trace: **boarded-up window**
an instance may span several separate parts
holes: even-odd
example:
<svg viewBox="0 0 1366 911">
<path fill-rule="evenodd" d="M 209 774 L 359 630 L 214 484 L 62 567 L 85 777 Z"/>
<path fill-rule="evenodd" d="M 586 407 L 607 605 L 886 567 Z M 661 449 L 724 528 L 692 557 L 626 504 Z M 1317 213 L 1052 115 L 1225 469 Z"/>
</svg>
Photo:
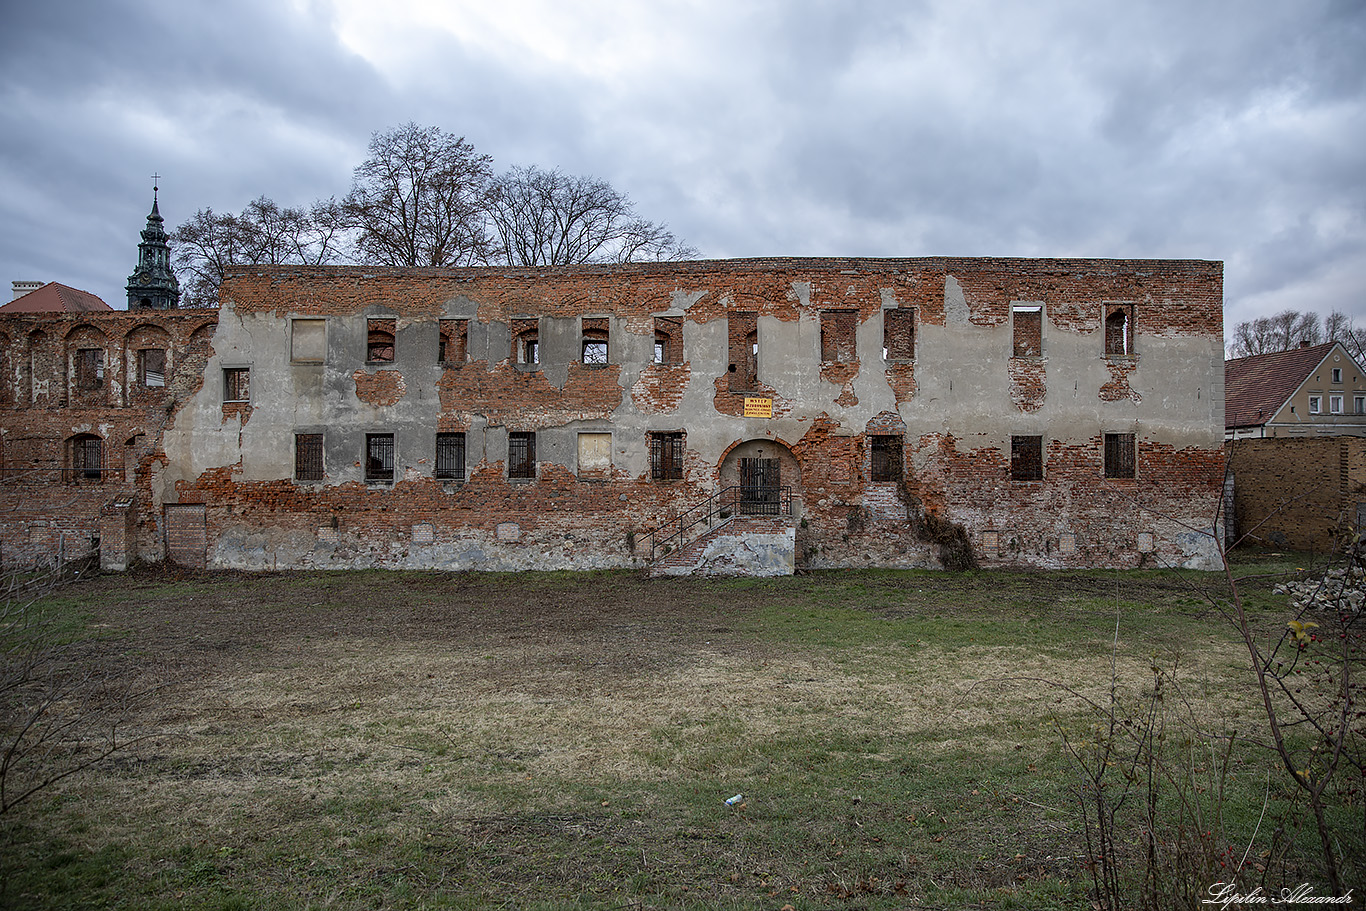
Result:
<svg viewBox="0 0 1366 911">
<path fill-rule="evenodd" d="M 1105 320 L 1105 352 L 1107 356 L 1124 356 L 1132 354 L 1132 344 L 1133 336 L 1131 307 L 1123 306 L 1110 308 Z"/>
<path fill-rule="evenodd" d="M 1135 478 L 1135 435 L 1131 433 L 1104 434 L 1104 477 L 1109 478 Z"/>
<path fill-rule="evenodd" d="M 87 348 L 77 350 L 76 355 L 75 372 L 76 385 L 79 390 L 97 390 L 103 387 L 104 379 L 104 351 L 100 349 Z"/>
<path fill-rule="evenodd" d="M 654 480 L 668 480 L 681 479 L 683 474 L 684 436 L 683 432 L 658 432 L 650 434 L 651 477 Z"/>
<path fill-rule="evenodd" d="M 821 312 L 821 358 L 823 362 L 849 363 L 856 359 L 856 348 L 857 310 L 828 310 Z"/>
<path fill-rule="evenodd" d="M 465 478 L 465 432 L 450 432 L 436 434 L 436 445 L 434 477 L 445 480 L 461 480 Z"/>
<path fill-rule="evenodd" d="M 535 447 L 535 432 L 510 432 L 508 446 L 508 477 L 513 478 L 534 478 L 536 462 Z"/>
<path fill-rule="evenodd" d="M 1037 304 L 1013 304 L 1012 309 L 1013 331 L 1013 355 L 1019 357 L 1034 357 L 1041 356 L 1042 314 L 1042 306 Z"/>
<path fill-rule="evenodd" d="M 1011 479 L 1015 481 L 1030 481 L 1041 480 L 1043 476 L 1042 436 L 1011 436 Z"/>
<path fill-rule="evenodd" d="M 396 323 L 395 319 L 368 319 L 367 324 L 367 338 L 366 359 L 367 363 L 392 363 L 395 359 L 395 343 Z"/>
<path fill-rule="evenodd" d="M 322 480 L 324 476 L 323 455 L 323 433 L 301 433 L 295 435 L 295 479 L 302 481 L 315 481 Z"/>
<path fill-rule="evenodd" d="M 871 480 L 881 482 L 902 480 L 902 439 L 899 435 L 884 435 L 871 436 Z"/>
<path fill-rule="evenodd" d="M 440 364 L 462 364 L 467 361 L 468 343 L 468 320 L 462 319 L 444 319 L 439 321 L 439 344 L 438 359 Z"/>
<path fill-rule="evenodd" d="M 370 481 L 392 481 L 394 477 L 394 434 L 366 434 L 365 480 Z"/>
<path fill-rule="evenodd" d="M 151 388 L 165 387 L 165 375 L 166 353 L 165 349 L 139 349 L 138 354 L 138 379 L 141 385 Z"/>
<path fill-rule="evenodd" d="M 728 377 L 728 388 L 731 392 L 756 390 L 758 385 L 757 372 L 758 346 L 757 323 L 757 314 L 750 312 L 736 312 L 729 315 L 728 320 L 729 354 Z"/>
<path fill-rule="evenodd" d="M 581 326 L 582 338 L 581 352 L 583 364 L 593 366 L 606 366 L 609 362 L 609 321 L 605 318 L 583 318 Z"/>
<path fill-rule="evenodd" d="M 250 372 L 249 368 L 228 368 L 223 370 L 224 380 L 224 402 L 249 401 L 249 384 Z"/>
<path fill-rule="evenodd" d="M 326 321 L 322 319 L 292 319 L 291 324 L 291 362 L 298 364 L 320 364 L 324 362 L 326 351 Z"/>
<path fill-rule="evenodd" d="M 600 432 L 585 432 L 578 434 L 578 471 L 580 475 L 605 475 L 611 472 L 611 434 Z"/>
<path fill-rule="evenodd" d="M 681 364 L 683 359 L 682 317 L 654 317 L 654 363 L 666 365 Z"/>
<path fill-rule="evenodd" d="M 884 338 L 883 342 L 884 358 L 888 360 L 907 360 L 915 357 L 915 328 L 914 311 L 907 309 L 888 309 L 883 311 L 883 320 Z"/>
</svg>

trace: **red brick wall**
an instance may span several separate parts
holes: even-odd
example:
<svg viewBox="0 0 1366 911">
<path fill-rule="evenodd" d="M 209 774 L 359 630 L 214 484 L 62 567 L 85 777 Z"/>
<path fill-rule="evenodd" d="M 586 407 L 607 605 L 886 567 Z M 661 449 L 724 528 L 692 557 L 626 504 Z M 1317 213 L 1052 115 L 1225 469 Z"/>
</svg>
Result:
<svg viewBox="0 0 1366 911">
<path fill-rule="evenodd" d="M 1323 438 L 1243 439 L 1225 444 L 1235 481 L 1236 532 L 1247 545 L 1298 550 L 1326 551 L 1340 546 L 1339 533 L 1356 521 L 1357 503 L 1366 502 L 1366 437 L 1331 437 Z"/>
</svg>

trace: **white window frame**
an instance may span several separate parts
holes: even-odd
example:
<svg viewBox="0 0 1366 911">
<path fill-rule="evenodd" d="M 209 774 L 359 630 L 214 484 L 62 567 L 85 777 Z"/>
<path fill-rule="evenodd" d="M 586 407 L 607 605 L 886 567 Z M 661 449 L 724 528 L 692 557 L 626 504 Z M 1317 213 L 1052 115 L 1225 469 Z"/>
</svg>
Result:
<svg viewBox="0 0 1366 911">
<path fill-rule="evenodd" d="M 1354 413 L 1359 415 L 1366 414 L 1366 396 L 1359 395 L 1354 397 Z"/>
<path fill-rule="evenodd" d="M 1335 367 L 1331 369 L 1332 382 L 1335 384 L 1342 384 L 1342 368 Z"/>
<path fill-rule="evenodd" d="M 1308 395 L 1308 413 L 1313 415 L 1322 413 L 1322 395 Z"/>
<path fill-rule="evenodd" d="M 1329 412 L 1332 414 L 1342 414 L 1344 405 L 1344 395 L 1329 395 Z"/>
</svg>

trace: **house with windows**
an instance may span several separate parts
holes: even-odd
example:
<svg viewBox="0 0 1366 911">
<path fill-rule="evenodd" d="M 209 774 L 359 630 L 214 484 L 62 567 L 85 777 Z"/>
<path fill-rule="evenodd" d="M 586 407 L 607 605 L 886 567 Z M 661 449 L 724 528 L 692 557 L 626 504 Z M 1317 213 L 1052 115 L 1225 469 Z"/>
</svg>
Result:
<svg viewBox="0 0 1366 911">
<path fill-rule="evenodd" d="M 1339 341 L 1226 361 L 1225 435 L 1234 502 L 1227 528 L 1231 540 L 1250 545 L 1302 551 L 1328 551 L 1343 545 L 1343 533 L 1366 527 L 1366 373 Z"/>
<path fill-rule="evenodd" d="M 1214 261 L 936 258 L 765 259 L 520 268 L 238 267 L 227 274 L 217 310 L 145 309 L 98 314 L 0 315 L 0 437 L 6 470 L 0 496 L 0 560 L 23 562 L 60 538 L 67 553 L 97 547 L 108 567 L 168 558 L 194 565 L 259 569 L 374 566 L 449 569 L 652 567 L 665 572 L 791 572 L 798 567 L 941 566 L 946 536 L 967 544 L 978 564 L 1057 567 L 1161 565 L 1212 566 L 1223 473 L 1222 265 Z"/>
</svg>

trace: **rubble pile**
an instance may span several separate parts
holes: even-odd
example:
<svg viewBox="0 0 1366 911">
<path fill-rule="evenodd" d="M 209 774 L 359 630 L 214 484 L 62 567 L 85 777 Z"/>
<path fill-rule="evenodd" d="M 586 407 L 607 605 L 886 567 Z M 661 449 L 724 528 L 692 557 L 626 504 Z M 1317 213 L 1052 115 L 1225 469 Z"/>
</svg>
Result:
<svg viewBox="0 0 1366 911">
<path fill-rule="evenodd" d="M 1290 597 L 1292 605 L 1297 609 L 1342 611 L 1353 614 L 1360 614 L 1366 604 L 1366 571 L 1359 565 L 1331 569 L 1321 577 L 1297 581 L 1291 581 L 1276 586 L 1273 591 Z"/>
</svg>

